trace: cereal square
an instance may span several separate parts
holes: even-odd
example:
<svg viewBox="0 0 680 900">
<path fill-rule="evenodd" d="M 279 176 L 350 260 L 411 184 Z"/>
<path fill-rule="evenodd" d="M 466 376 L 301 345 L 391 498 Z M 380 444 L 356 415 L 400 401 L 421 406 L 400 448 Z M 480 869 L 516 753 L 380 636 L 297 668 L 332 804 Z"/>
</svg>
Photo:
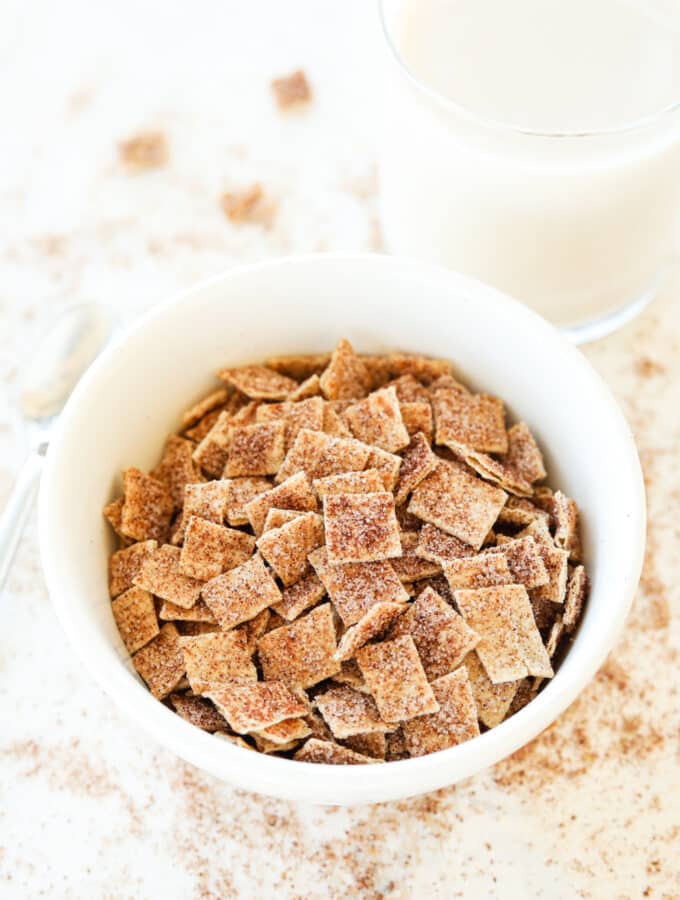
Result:
<svg viewBox="0 0 680 900">
<path fill-rule="evenodd" d="M 268 728 L 284 720 L 297 718 L 306 714 L 307 708 L 284 683 L 272 681 L 268 682 L 246 681 L 232 681 L 220 688 L 210 691 L 206 694 L 215 704 L 220 712 L 227 720 L 232 729 L 238 733 L 243 734 Z"/>
<path fill-rule="evenodd" d="M 275 100 L 279 109 L 284 110 L 307 103 L 312 99 L 312 92 L 304 71 L 299 69 L 286 76 L 272 80 L 271 85 Z"/>
<path fill-rule="evenodd" d="M 124 503 L 124 498 L 120 497 L 106 505 L 103 510 L 103 514 L 115 532 L 125 541 L 130 541 L 130 539 L 125 537 L 121 531 L 122 510 Z"/>
<path fill-rule="evenodd" d="M 512 575 L 506 557 L 498 552 L 489 552 L 470 557 L 463 557 L 442 563 L 443 570 L 452 592 L 458 589 L 475 589 L 490 586 L 512 584 L 515 580 Z"/>
<path fill-rule="evenodd" d="M 549 514 L 538 507 L 528 499 L 522 497 L 510 496 L 499 515 L 498 522 L 515 527 L 525 527 L 529 525 L 538 518 L 542 518 L 548 522 Z"/>
<path fill-rule="evenodd" d="M 398 481 L 394 490 L 396 504 L 401 505 L 422 481 L 436 469 L 439 459 L 433 452 L 427 439 L 422 433 L 418 433 L 411 440 L 402 458 Z"/>
<path fill-rule="evenodd" d="M 282 682 L 305 689 L 314 685 L 338 672 L 341 666 L 334 658 L 336 647 L 335 630 L 331 605 L 327 603 L 317 607 L 291 624 L 275 629 L 258 640 L 258 653 L 265 680 Z"/>
<path fill-rule="evenodd" d="M 481 547 L 489 531 L 493 526 L 507 497 L 504 491 L 487 484 L 469 473 L 463 466 L 456 463 L 440 460 L 435 470 L 420 483 L 413 493 L 408 508 L 409 512 L 477 549 Z"/>
<path fill-rule="evenodd" d="M 358 622 L 346 630 L 341 639 L 335 655 L 335 659 L 345 662 L 354 657 L 358 649 L 368 642 L 384 635 L 389 628 L 404 612 L 407 608 L 407 604 L 381 601 L 371 606 Z"/>
<path fill-rule="evenodd" d="M 319 375 L 315 373 L 302 381 L 294 391 L 288 396 L 293 403 L 320 396 L 321 391 Z M 322 408 L 322 419 L 323 417 L 323 406 Z"/>
<path fill-rule="evenodd" d="M 112 601 L 112 612 L 121 637 L 130 653 L 134 654 L 159 634 L 159 630 L 153 597 L 149 592 L 136 587 L 132 587 Z"/>
<path fill-rule="evenodd" d="M 374 644 L 367 644 L 357 652 L 357 661 L 368 686 L 375 700 L 382 719 L 387 722 L 397 722 L 439 711 L 439 705 L 425 675 L 414 641 L 409 634 L 395 639 Z"/>
<path fill-rule="evenodd" d="M 245 633 L 239 629 L 230 631 L 213 633 L 189 637 L 180 637 L 179 642 L 183 654 L 187 677 L 194 693 L 201 694 L 219 687 L 232 680 L 257 680 L 257 671 L 251 658 Z"/>
<path fill-rule="evenodd" d="M 394 726 L 386 724 L 381 718 L 374 700 L 371 696 L 358 692 L 347 686 L 340 686 L 331 688 L 315 697 L 314 705 L 320 712 L 335 738 L 342 739 L 365 733 L 380 732 L 384 733 L 394 730 Z"/>
<path fill-rule="evenodd" d="M 420 531 L 418 544 L 414 553 L 422 558 L 442 565 L 444 561 L 457 559 L 462 557 L 471 556 L 474 552 L 472 547 L 457 538 L 445 533 L 430 523 L 424 523 Z"/>
<path fill-rule="evenodd" d="M 420 402 L 400 402 L 400 406 L 403 422 L 410 438 L 413 438 L 417 433 L 422 433 L 430 444 L 433 438 L 433 421 L 432 408 L 430 402 Z"/>
<path fill-rule="evenodd" d="M 277 473 L 283 461 L 285 453 L 285 424 L 280 420 L 267 423 L 232 427 L 227 460 L 223 474 L 227 478 L 273 475 Z"/>
<path fill-rule="evenodd" d="M 436 592 L 428 586 L 416 599 L 402 616 L 395 622 L 390 631 L 390 638 L 411 634 L 426 675 L 430 681 L 452 672 L 478 643 L 479 637 L 467 624 L 463 618 Z"/>
<path fill-rule="evenodd" d="M 271 744 L 278 745 L 281 750 L 285 748 L 289 750 L 291 746 L 295 746 L 301 740 L 307 737 L 311 734 L 311 729 L 304 719 L 300 718 L 291 718 L 255 732 L 254 737 L 263 739 Z"/>
<path fill-rule="evenodd" d="M 502 458 L 504 465 L 510 469 L 515 471 L 521 480 L 532 484 L 545 478 L 546 473 L 541 452 L 526 423 L 521 422 L 512 426 L 507 432 L 508 442 L 508 449 Z"/>
<path fill-rule="evenodd" d="M 281 509 L 273 508 L 268 511 L 264 524 L 263 533 L 273 529 L 277 529 L 299 517 L 306 514 L 296 510 Z"/>
<path fill-rule="evenodd" d="M 435 421 L 435 443 L 448 446 L 455 451 L 460 445 L 486 453 L 505 453 L 508 448 L 508 440 L 505 428 L 505 415 L 503 403 L 500 399 L 484 394 L 469 394 L 454 389 L 436 391 L 432 399 Z"/>
<path fill-rule="evenodd" d="M 377 447 L 371 447 L 366 463 L 366 469 L 376 469 L 379 473 L 383 483 L 385 491 L 393 491 L 398 479 L 402 462 L 402 458 L 398 455 L 389 453 Z"/>
<path fill-rule="evenodd" d="M 548 576 L 548 581 L 532 590 L 532 596 L 558 604 L 564 603 L 567 588 L 569 552 L 565 550 L 558 549 L 551 543 L 539 541 L 536 544 Z M 506 544 L 503 549 L 510 546 Z"/>
<path fill-rule="evenodd" d="M 321 499 L 331 494 L 348 493 L 365 493 L 380 492 L 385 489 L 383 481 L 378 470 L 369 468 L 362 471 L 356 471 L 327 476 L 328 477 L 313 480 L 313 488 Z"/>
<path fill-rule="evenodd" d="M 176 689 L 185 674 L 184 660 L 179 644 L 179 635 L 175 626 L 168 622 L 160 630 L 159 634 L 149 643 L 136 652 L 132 658 L 133 665 L 156 699 L 162 700 Z"/>
<path fill-rule="evenodd" d="M 184 501 L 185 486 L 202 480 L 201 474 L 193 459 L 194 445 L 191 441 L 173 434 L 166 442 L 162 458 L 159 464 L 152 470 L 151 475 L 166 485 L 169 489 L 176 507 L 181 508 Z"/>
<path fill-rule="evenodd" d="M 374 445 L 388 452 L 393 453 L 407 446 L 409 442 L 409 436 L 402 419 L 401 411 L 395 387 L 381 389 L 372 393 L 363 400 L 349 407 L 345 412 L 345 418 L 355 436 L 366 444 Z"/>
<path fill-rule="evenodd" d="M 458 451 L 468 465 L 484 479 L 497 485 L 510 493 L 520 497 L 528 497 L 532 495 L 533 491 L 532 485 L 524 480 L 515 470 L 510 468 L 501 461 L 487 454 L 460 445 Z"/>
<path fill-rule="evenodd" d="M 226 515 L 229 481 L 218 480 L 186 485 L 184 495 L 184 503 L 181 516 L 174 527 L 170 542 L 175 545 L 183 543 L 187 524 L 191 516 L 195 516 L 218 525 L 223 524 Z"/>
<path fill-rule="evenodd" d="M 285 429 L 285 448 L 289 448 L 303 428 L 313 431 L 322 431 L 323 425 L 325 402 L 319 396 L 297 402 L 288 401 L 275 404 L 264 404 L 258 408 L 256 419 L 258 423 L 270 422 L 278 420 L 282 421 Z"/>
<path fill-rule="evenodd" d="M 307 556 L 314 550 L 322 545 L 324 540 L 323 520 L 317 513 L 309 512 L 300 515 L 281 527 L 265 531 L 257 541 L 258 550 L 286 587 L 298 582 L 308 571 L 309 567 Z"/>
<path fill-rule="evenodd" d="M 226 517 L 229 525 L 234 526 L 250 524 L 244 507 L 252 500 L 271 489 L 272 485 L 268 480 L 262 477 L 250 478 L 242 478 L 230 479 L 226 481 L 227 507 Z"/>
<path fill-rule="evenodd" d="M 261 557 L 257 554 L 245 563 L 207 582 L 203 587 L 202 596 L 223 629 L 227 630 L 253 618 L 264 609 L 281 601 L 281 593 L 271 573 L 264 564 Z"/>
<path fill-rule="evenodd" d="M 553 671 L 534 618 L 528 595 L 524 585 L 512 585 L 482 588 L 477 590 L 456 590 L 454 597 L 466 621 L 480 638 L 476 651 L 492 682 L 496 683 L 517 680 L 529 675 L 552 677 Z"/>
<path fill-rule="evenodd" d="M 203 600 L 199 599 L 194 606 L 188 608 L 184 608 L 169 601 L 163 601 L 158 614 L 159 619 L 166 621 L 185 622 L 216 624 L 216 619 Z"/>
<path fill-rule="evenodd" d="M 173 496 L 165 484 L 133 467 L 129 467 L 123 471 L 123 483 L 124 501 L 121 509 L 120 530 L 124 535 L 137 541 L 156 540 L 162 543 L 167 537 L 174 508 Z"/>
<path fill-rule="evenodd" d="M 430 394 L 427 388 L 411 374 L 404 374 L 386 385 L 386 387 L 394 387 L 398 398 L 401 405 L 411 403 L 426 403 L 430 406 Z"/>
<path fill-rule="evenodd" d="M 344 624 L 348 627 L 358 622 L 371 607 L 380 602 L 405 603 L 409 597 L 389 562 L 384 561 L 333 566 L 329 564 L 326 550 L 322 548 L 310 554 L 309 560 L 326 589 L 333 604 Z"/>
<path fill-rule="evenodd" d="M 280 482 L 299 472 L 304 472 L 311 480 L 345 472 L 358 471 L 365 467 L 370 453 L 370 447 L 355 439 L 334 437 L 307 429 L 301 429 L 293 445 L 287 454 L 275 480 Z"/>
<path fill-rule="evenodd" d="M 353 736 L 342 741 L 342 745 L 356 752 L 379 761 L 384 761 L 386 756 L 387 747 L 387 743 L 385 734 L 378 732 L 373 732 Z"/>
<path fill-rule="evenodd" d="M 157 541 L 151 540 L 136 543 L 113 553 L 109 562 L 109 591 L 112 599 L 133 586 L 134 579 L 138 573 L 143 563 L 157 548 Z"/>
<path fill-rule="evenodd" d="M 585 601 L 587 597 L 589 589 L 589 581 L 583 566 L 576 566 L 569 578 L 566 597 L 564 604 L 563 615 L 563 624 L 566 631 L 570 633 L 574 630 L 580 619 Z"/>
<path fill-rule="evenodd" d="M 393 495 L 387 491 L 363 494 L 343 494 L 331 495 L 324 498 L 324 522 L 328 560 L 331 565 L 376 561 L 400 556 L 402 552 L 398 524 L 395 513 Z"/>
<path fill-rule="evenodd" d="M 267 367 L 291 378 L 298 382 L 302 382 L 314 375 L 320 375 L 330 362 L 331 353 L 312 353 L 310 354 L 301 354 L 281 355 L 270 357 L 266 360 Z"/>
<path fill-rule="evenodd" d="M 135 585 L 149 591 L 164 600 L 168 600 L 177 605 L 186 608 L 193 607 L 198 600 L 203 586 L 202 582 L 184 575 L 180 569 L 180 549 L 170 545 L 162 545 L 145 560 L 134 580 Z"/>
<path fill-rule="evenodd" d="M 370 764 L 379 762 L 378 760 L 364 755 L 330 741 L 326 741 L 312 737 L 294 754 L 294 759 L 298 761 L 307 762 L 318 764 L 345 765 Z"/>
<path fill-rule="evenodd" d="M 195 425 L 209 413 L 226 405 L 229 400 L 229 390 L 226 388 L 218 388 L 205 396 L 198 401 L 183 414 L 181 418 L 182 431 Z"/>
<path fill-rule="evenodd" d="M 323 432 L 330 436 L 337 437 L 352 438 L 352 433 L 342 417 L 338 409 L 335 408 L 336 402 L 325 402 L 323 418 Z"/>
<path fill-rule="evenodd" d="M 243 623 L 238 630 L 245 634 L 249 653 L 253 655 L 257 648 L 257 640 L 270 629 L 270 622 L 274 616 L 272 612 L 268 609 L 264 609 L 253 618 Z"/>
<path fill-rule="evenodd" d="M 196 696 L 190 693 L 175 693 L 170 695 L 170 701 L 176 713 L 192 725 L 209 732 L 214 732 L 227 729 L 229 725 L 210 701 L 204 698 Z"/>
<path fill-rule="evenodd" d="M 436 713 L 419 717 L 406 722 L 402 726 L 407 749 L 412 758 L 450 748 L 479 735 L 477 712 L 466 668 L 462 666 L 456 671 L 441 677 L 432 682 L 432 689 L 440 708 Z"/>
<path fill-rule="evenodd" d="M 179 568 L 183 574 L 196 579 L 207 581 L 245 562 L 255 551 L 255 541 L 254 537 L 236 529 L 228 528 L 191 515 L 188 523 L 183 546 L 180 553 Z"/>
<path fill-rule="evenodd" d="M 541 549 L 536 541 L 529 535 L 524 537 L 508 541 L 495 548 L 488 550 L 484 555 L 485 557 L 497 554 L 504 555 L 512 577 L 512 581 L 523 585 L 529 590 L 548 584 L 550 579 L 548 571 L 544 563 Z"/>
<path fill-rule="evenodd" d="M 287 621 L 292 621 L 308 609 L 317 605 L 326 594 L 326 590 L 323 584 L 315 573 L 311 573 L 296 583 L 284 588 L 282 592 L 283 600 L 272 609 Z"/>
<path fill-rule="evenodd" d="M 297 384 L 294 380 L 263 366 L 252 365 L 235 368 L 227 368 L 218 372 L 218 377 L 230 384 L 251 399 L 274 400 L 285 400 L 292 390 L 297 389 Z"/>
<path fill-rule="evenodd" d="M 405 583 L 410 583 L 439 574 L 441 569 L 439 564 L 425 559 L 416 554 L 419 538 L 418 532 L 402 532 L 400 536 L 402 548 L 402 556 L 391 561 L 392 567 L 401 581 Z"/>
<path fill-rule="evenodd" d="M 329 363 L 320 378 L 320 384 L 323 395 L 330 400 L 350 400 L 361 399 L 368 393 L 370 386 L 370 378 L 364 362 L 358 357 L 349 341 L 341 339 L 334 350 Z"/>
<path fill-rule="evenodd" d="M 578 562 L 581 558 L 582 552 L 579 530 L 579 519 L 578 508 L 574 500 L 569 498 L 562 492 L 558 490 L 553 496 L 552 510 L 555 523 L 555 529 L 554 542 L 558 548 L 568 551 L 570 560 Z"/>
<path fill-rule="evenodd" d="M 209 476 L 213 478 L 221 478 L 228 458 L 228 450 L 231 436 L 232 422 L 232 415 L 226 410 L 220 413 L 212 427 L 195 449 L 193 455 L 193 461 Z"/>
<path fill-rule="evenodd" d="M 244 511 L 255 533 L 258 537 L 262 532 L 268 511 L 272 508 L 300 510 L 301 512 L 316 511 L 318 507 L 316 496 L 304 472 L 299 472 L 275 487 L 260 494 L 244 505 Z"/>
<path fill-rule="evenodd" d="M 477 708 L 477 715 L 480 721 L 488 728 L 493 728 L 504 720 L 521 681 L 513 681 L 494 684 L 489 678 L 476 653 L 472 652 L 464 659 L 464 665 L 467 670 L 473 697 Z"/>
</svg>

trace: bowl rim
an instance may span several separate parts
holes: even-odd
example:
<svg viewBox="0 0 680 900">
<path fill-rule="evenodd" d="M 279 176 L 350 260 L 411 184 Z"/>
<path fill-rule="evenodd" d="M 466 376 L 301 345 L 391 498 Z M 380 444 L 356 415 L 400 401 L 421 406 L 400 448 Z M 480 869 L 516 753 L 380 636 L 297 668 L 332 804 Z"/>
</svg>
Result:
<svg viewBox="0 0 680 900">
<path fill-rule="evenodd" d="M 333 252 L 280 257 L 228 269 L 153 306 L 112 341 L 83 376 L 64 408 L 47 454 L 39 498 L 39 539 L 45 580 L 59 621 L 81 663 L 108 697 L 147 734 L 185 760 L 234 785 L 246 780 L 249 789 L 270 795 L 291 797 L 299 791 L 281 786 L 304 781 L 303 797 L 316 803 L 342 803 L 346 793 L 352 803 L 374 802 L 422 793 L 461 780 L 505 758 L 542 732 L 571 704 L 600 668 L 624 625 L 641 573 L 645 542 L 645 491 L 639 459 L 631 431 L 608 386 L 582 353 L 537 313 L 505 294 L 474 279 L 424 261 L 371 253 L 337 253 Z M 153 330 L 155 322 L 204 291 L 257 274 L 326 263 L 378 267 L 421 277 L 424 284 L 444 281 L 452 293 L 473 293 L 488 304 L 520 317 L 541 337 L 560 349 L 565 365 L 579 368 L 592 381 L 592 389 L 610 411 L 609 427 L 616 429 L 612 436 L 628 459 L 627 491 L 633 512 L 627 524 L 628 546 L 622 554 L 621 578 L 612 603 L 610 628 L 593 644 L 587 664 L 568 679 L 557 675 L 535 699 L 511 718 L 473 740 L 436 753 L 372 767 L 369 780 L 362 766 L 337 766 L 306 763 L 248 751 L 221 740 L 218 746 L 212 735 L 195 728 L 160 703 L 119 661 L 100 659 L 83 638 L 79 622 L 72 616 L 68 596 L 78 586 L 62 582 L 56 543 L 51 541 L 51 499 L 61 467 L 60 446 L 80 403 L 107 370 L 130 338 Z M 421 779 L 429 771 L 430 779 Z"/>
</svg>

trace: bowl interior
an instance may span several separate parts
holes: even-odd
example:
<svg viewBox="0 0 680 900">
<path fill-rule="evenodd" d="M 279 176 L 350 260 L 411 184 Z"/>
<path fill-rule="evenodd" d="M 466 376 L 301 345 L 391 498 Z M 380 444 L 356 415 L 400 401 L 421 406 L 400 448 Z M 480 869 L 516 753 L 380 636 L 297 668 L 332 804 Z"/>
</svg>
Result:
<svg viewBox="0 0 680 900">
<path fill-rule="evenodd" d="M 574 697 L 602 661 L 622 623 L 639 576 L 644 528 L 644 507 L 639 464 L 630 433 L 609 392 L 582 356 L 535 314 L 487 287 L 439 269 L 384 257 L 327 257 L 284 260 L 227 273 L 154 310 L 95 363 L 72 396 L 50 450 L 40 500 L 41 545 L 49 588 L 64 626 L 94 677 L 139 722 L 179 755 L 223 778 L 250 789 L 320 802 L 345 803 L 389 799 L 435 788 L 464 777 L 514 750 L 544 728 Z M 327 350 L 344 335 L 362 352 L 402 350 L 452 359 L 462 378 L 477 388 L 502 396 L 512 418 L 526 420 L 544 450 L 551 481 L 577 500 L 582 512 L 585 549 L 592 585 L 591 599 L 577 638 L 553 682 L 522 713 L 471 743 L 422 759 L 371 767 L 370 779 L 352 767 L 312 766 L 248 753 L 192 728 L 152 698 L 136 677 L 112 619 L 107 589 L 107 558 L 113 542 L 100 510 L 121 491 L 120 470 L 128 464 L 150 469 L 160 454 L 165 437 L 178 427 L 180 413 L 215 383 L 212 373 L 221 366 L 260 361 L 270 354 Z"/>
</svg>

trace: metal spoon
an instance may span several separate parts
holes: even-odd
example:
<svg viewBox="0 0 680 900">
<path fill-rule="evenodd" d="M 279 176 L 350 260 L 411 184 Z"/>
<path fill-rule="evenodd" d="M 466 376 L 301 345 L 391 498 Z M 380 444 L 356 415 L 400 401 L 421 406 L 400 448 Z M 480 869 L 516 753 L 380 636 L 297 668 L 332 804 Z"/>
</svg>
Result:
<svg viewBox="0 0 680 900">
<path fill-rule="evenodd" d="M 0 517 L 0 593 L 4 587 L 8 574 L 36 496 L 44 460 L 52 430 L 68 398 L 82 375 L 111 337 L 114 329 L 113 317 L 107 307 L 93 303 L 75 304 L 65 310 L 39 344 L 36 351 L 25 367 L 20 382 L 20 406 L 27 428 L 30 452 L 21 469 L 5 509 Z"/>
</svg>

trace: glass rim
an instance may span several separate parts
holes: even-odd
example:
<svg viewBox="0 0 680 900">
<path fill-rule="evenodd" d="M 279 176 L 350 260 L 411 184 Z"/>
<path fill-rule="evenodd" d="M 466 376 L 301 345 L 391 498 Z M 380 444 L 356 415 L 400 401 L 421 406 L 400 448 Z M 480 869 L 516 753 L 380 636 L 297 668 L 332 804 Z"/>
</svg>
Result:
<svg viewBox="0 0 680 900">
<path fill-rule="evenodd" d="M 646 115 L 620 125 L 599 129 L 576 129 L 572 130 L 534 129 L 480 114 L 466 105 L 455 102 L 421 79 L 407 63 L 394 42 L 385 12 L 385 7 L 388 0 L 376 0 L 382 32 L 390 54 L 398 69 L 415 88 L 443 108 L 455 112 L 487 129 L 522 136 L 557 139 L 592 138 L 629 133 L 635 131 L 641 130 L 680 109 L 680 99 Z"/>
</svg>

